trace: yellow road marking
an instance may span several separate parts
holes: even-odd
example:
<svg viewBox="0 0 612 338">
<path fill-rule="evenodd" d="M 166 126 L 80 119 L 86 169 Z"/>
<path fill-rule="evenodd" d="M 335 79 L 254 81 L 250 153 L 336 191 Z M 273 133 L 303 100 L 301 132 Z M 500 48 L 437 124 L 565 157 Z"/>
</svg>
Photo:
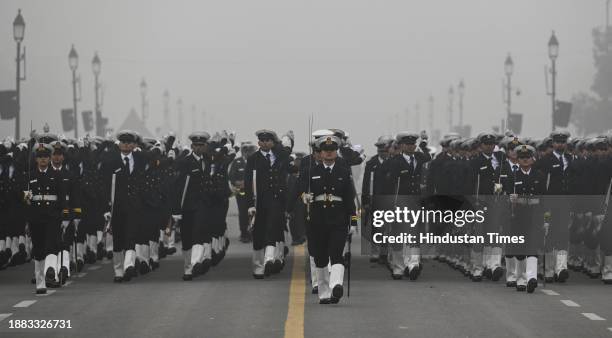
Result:
<svg viewBox="0 0 612 338">
<path fill-rule="evenodd" d="M 289 293 L 289 300 L 287 318 L 285 324 L 285 338 L 304 338 L 304 317 L 305 295 L 305 249 L 304 245 L 294 246 L 293 259 L 293 263 L 292 274 Z"/>
</svg>

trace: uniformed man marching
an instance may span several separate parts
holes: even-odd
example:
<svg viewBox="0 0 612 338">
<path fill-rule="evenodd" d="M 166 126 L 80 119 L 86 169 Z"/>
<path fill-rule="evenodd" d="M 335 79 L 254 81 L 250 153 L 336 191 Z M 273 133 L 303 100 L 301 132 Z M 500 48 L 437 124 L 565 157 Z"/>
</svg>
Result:
<svg viewBox="0 0 612 338">
<path fill-rule="evenodd" d="M 308 238 L 310 253 L 314 258 L 317 271 L 318 292 L 320 304 L 337 304 L 343 295 L 343 280 L 344 274 L 343 251 L 351 222 L 351 218 L 355 214 L 354 191 L 350 169 L 344 166 L 336 165 L 337 151 L 341 142 L 336 136 L 327 136 L 317 140 L 316 145 L 321 151 L 321 163 L 312 167 L 309 175 L 300 178 L 300 190 L 305 204 L 310 204 L 310 229 Z M 326 269 L 331 261 L 331 270 Z M 351 231 L 355 231 L 355 227 L 351 227 Z"/>
<path fill-rule="evenodd" d="M 29 175 L 29 190 L 24 190 L 24 199 L 28 205 L 28 221 L 31 233 L 33 245 L 32 251 L 35 264 L 36 294 L 45 294 L 47 286 L 52 287 L 60 286 L 56 280 L 58 260 L 57 254 L 60 248 L 60 240 L 61 232 L 68 226 L 70 215 L 67 206 L 65 187 L 59 173 L 49 168 L 50 157 L 53 149 L 49 144 L 39 143 L 34 150 L 36 163 Z"/>
</svg>

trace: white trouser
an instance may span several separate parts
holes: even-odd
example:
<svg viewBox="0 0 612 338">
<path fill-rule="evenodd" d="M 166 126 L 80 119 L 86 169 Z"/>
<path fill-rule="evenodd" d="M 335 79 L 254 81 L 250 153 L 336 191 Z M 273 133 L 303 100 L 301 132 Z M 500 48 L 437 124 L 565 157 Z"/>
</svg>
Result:
<svg viewBox="0 0 612 338">
<path fill-rule="evenodd" d="M 331 266 L 329 285 L 332 289 L 337 285 L 343 285 L 343 281 L 345 268 L 343 264 L 335 264 Z"/>
<path fill-rule="evenodd" d="M 525 277 L 527 281 L 534 279 L 537 281 L 537 273 L 538 261 L 537 257 L 528 257 L 524 260 L 526 261 L 525 266 Z"/>
<path fill-rule="evenodd" d="M 87 235 L 87 247 L 95 254 L 97 254 L 97 236 L 95 235 Z"/>
<path fill-rule="evenodd" d="M 602 279 L 605 280 L 612 280 L 612 256 L 605 256 L 602 271 Z"/>
<path fill-rule="evenodd" d="M 6 248 L 6 240 L 4 239 L 0 239 L 0 251 L 4 251 Z"/>
<path fill-rule="evenodd" d="M 97 240 L 97 244 L 101 243 L 103 241 L 104 235 L 103 231 L 97 231 L 96 234 Z"/>
<path fill-rule="evenodd" d="M 107 252 L 112 252 L 114 248 L 113 247 L 113 239 L 112 234 L 106 233 L 106 237 L 105 235 L 106 240 L 105 244 L 105 248 Z"/>
<path fill-rule="evenodd" d="M 484 269 L 493 269 L 492 266 L 492 256 L 492 247 L 488 246 L 484 246 L 483 251 L 483 265 Z"/>
<path fill-rule="evenodd" d="M 45 259 L 44 268 L 45 273 L 46 275 L 46 271 L 50 268 L 53 268 L 55 271 L 55 278 L 57 281 L 58 277 L 58 270 L 57 272 L 58 259 L 57 255 L 53 254 L 48 254 Z"/>
<path fill-rule="evenodd" d="M 113 265 L 115 277 L 123 277 L 124 273 L 124 252 L 122 251 L 120 252 L 114 252 L 113 255 Z"/>
<path fill-rule="evenodd" d="M 404 246 L 403 254 L 404 266 L 409 268 L 410 271 L 414 268 L 418 268 L 418 267 L 420 263 L 420 248 L 416 247 Z"/>
<path fill-rule="evenodd" d="M 136 255 L 135 250 L 126 250 L 125 252 L 124 269 L 128 269 L 130 267 L 134 267 L 135 265 Z"/>
<path fill-rule="evenodd" d="M 56 271 L 59 272 L 62 264 L 63 264 L 63 268 L 64 266 L 68 272 L 68 276 L 71 276 L 70 267 L 70 254 L 68 251 L 64 250 L 60 253 L 62 254 L 62 258 L 58 258 L 57 261 L 57 267 Z"/>
<path fill-rule="evenodd" d="M 253 274 L 258 275 L 263 275 L 264 273 L 264 262 L 265 260 L 264 255 L 264 251 L 265 250 L 261 249 L 259 250 L 255 250 L 254 249 L 252 258 L 253 268 Z"/>
<path fill-rule="evenodd" d="M 392 247 L 390 251 L 391 255 L 392 255 L 391 260 L 391 267 L 394 275 L 401 275 L 404 273 L 405 265 L 403 255 L 403 249 L 401 248 L 397 248 L 397 249 Z"/>
<path fill-rule="evenodd" d="M 265 247 L 264 258 L 264 262 L 266 263 L 272 261 L 270 262 L 274 262 L 276 250 L 276 246 L 271 246 L 269 245 Z"/>
<path fill-rule="evenodd" d="M 311 256 L 309 257 L 311 277 L 311 282 L 312 288 L 313 288 L 318 285 L 318 281 L 317 272 L 315 261 L 313 256 Z"/>
<path fill-rule="evenodd" d="M 184 266 L 184 274 L 189 275 L 191 275 L 193 266 L 192 263 L 192 252 L 193 248 L 188 250 L 183 250 Z"/>
<path fill-rule="evenodd" d="M 330 273 L 329 272 L 326 266 L 323 268 L 317 268 L 318 290 L 318 294 L 320 299 L 326 299 L 331 297 L 331 290 L 329 284 Z"/>
<path fill-rule="evenodd" d="M 159 248 L 159 243 L 156 241 L 149 241 L 150 252 L 150 256 L 151 258 L 154 262 L 158 262 L 159 260 L 159 254 L 158 256 Z"/>
<path fill-rule="evenodd" d="M 544 276 L 550 278 L 554 277 L 555 269 L 555 257 L 553 253 L 554 252 L 546 252 L 544 256 L 546 267 L 545 266 Z"/>
<path fill-rule="evenodd" d="M 513 257 L 509 258 L 507 256 L 505 260 L 506 264 L 506 281 L 509 282 L 516 282 L 517 280 L 517 261 L 516 257 Z"/>
<path fill-rule="evenodd" d="M 46 289 L 45 272 L 45 262 L 42 260 L 35 260 L 35 271 L 36 289 Z"/>
<path fill-rule="evenodd" d="M 502 249 L 501 247 L 492 247 L 491 250 L 489 267 L 491 270 L 495 270 L 497 268 L 501 267 Z"/>
<path fill-rule="evenodd" d="M 191 249 L 191 260 L 190 262 L 193 267 L 196 264 L 201 263 L 203 260 L 203 256 L 204 248 L 202 244 L 194 244 Z"/>
<path fill-rule="evenodd" d="M 472 249 L 470 252 L 470 259 L 472 275 L 475 276 L 481 276 L 483 271 L 482 261 L 483 261 L 482 257 L 483 253 L 481 251 L 477 251 Z"/>
<path fill-rule="evenodd" d="M 519 285 L 526 286 L 527 282 L 526 267 L 526 259 L 520 260 L 517 259 L 516 269 L 517 273 L 517 285 Z"/>
<path fill-rule="evenodd" d="M 556 259 L 555 263 L 554 268 L 555 273 L 559 274 L 561 270 L 566 270 L 567 268 L 567 262 L 568 254 L 566 250 L 560 250 L 556 252 Z"/>
<path fill-rule="evenodd" d="M 175 246 L 175 230 L 172 230 L 169 236 L 165 236 L 165 238 L 166 246 L 169 248 L 174 248 Z"/>
<path fill-rule="evenodd" d="M 212 256 L 212 247 L 211 243 L 204 243 L 203 246 L 203 253 L 201 262 L 206 259 L 211 260 Z"/>
</svg>

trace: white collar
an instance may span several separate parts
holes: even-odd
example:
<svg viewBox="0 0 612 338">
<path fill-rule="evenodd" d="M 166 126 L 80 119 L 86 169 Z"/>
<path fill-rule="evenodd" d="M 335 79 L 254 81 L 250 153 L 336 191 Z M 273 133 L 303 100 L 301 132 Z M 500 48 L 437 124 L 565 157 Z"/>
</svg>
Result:
<svg viewBox="0 0 612 338">
<path fill-rule="evenodd" d="M 322 163 L 325 169 L 330 168 L 330 170 L 334 170 L 333 169 L 335 165 L 335 162 L 330 165 L 328 165 L 323 162 Z"/>
<path fill-rule="evenodd" d="M 530 167 L 528 171 L 524 171 L 521 167 L 520 170 L 524 175 L 529 175 L 531 171 L 531 169 Z"/>
<path fill-rule="evenodd" d="M 40 170 L 40 168 L 38 168 L 38 171 L 41 173 L 46 173 L 48 171 L 49 167 L 48 165 L 46 169 L 45 167 L 45 170 Z"/>
<path fill-rule="evenodd" d="M 61 171 L 63 167 L 63 165 L 62 165 L 58 167 L 55 167 L 52 163 L 51 167 L 52 166 L 54 170 Z"/>
<path fill-rule="evenodd" d="M 133 154 L 131 151 L 130 153 L 126 155 L 126 154 L 121 153 L 121 157 L 123 161 L 127 157 L 130 161 L 131 163 L 133 160 Z"/>
<path fill-rule="evenodd" d="M 198 156 L 195 152 L 192 152 L 192 156 L 198 161 L 200 161 L 202 157 Z"/>
</svg>

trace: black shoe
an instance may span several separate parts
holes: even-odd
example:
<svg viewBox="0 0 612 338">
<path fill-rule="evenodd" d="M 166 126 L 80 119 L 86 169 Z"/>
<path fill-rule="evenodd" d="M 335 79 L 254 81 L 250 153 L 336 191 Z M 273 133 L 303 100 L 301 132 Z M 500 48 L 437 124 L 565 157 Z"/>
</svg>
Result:
<svg viewBox="0 0 612 338">
<path fill-rule="evenodd" d="M 311 293 L 314 294 L 318 294 L 318 286 L 314 286 L 316 287 L 313 287 Z M 605 284 L 605 281 L 604 282 Z"/>
<path fill-rule="evenodd" d="M 284 246 L 283 253 L 283 254 L 285 257 L 288 256 L 289 252 L 289 248 L 286 246 Z"/>
<path fill-rule="evenodd" d="M 517 285 L 516 288 L 517 291 L 522 292 L 526 291 L 526 286 L 524 285 Z"/>
<path fill-rule="evenodd" d="M 337 285 L 333 287 L 332 292 L 332 298 L 334 298 L 338 300 L 343 297 L 343 286 L 341 285 Z"/>
<path fill-rule="evenodd" d="M 101 242 L 97 244 L 97 248 L 96 259 L 99 260 L 103 260 L 105 251 L 104 248 L 104 246 L 102 242 Z"/>
<path fill-rule="evenodd" d="M 152 269 L 153 270 L 154 270 L 158 269 L 160 265 L 159 262 L 153 261 L 151 258 L 150 263 L 150 265 Z"/>
<path fill-rule="evenodd" d="M 487 268 L 483 271 L 483 277 L 488 279 L 492 279 L 493 273 L 491 269 Z"/>
<path fill-rule="evenodd" d="M 265 263 L 264 270 L 264 275 L 267 277 L 274 273 L 274 263 L 271 261 L 269 261 Z"/>
<path fill-rule="evenodd" d="M 509 287 L 515 287 L 517 286 L 516 281 L 508 281 L 507 283 L 506 281 L 506 286 Z"/>
<path fill-rule="evenodd" d="M 131 266 L 127 268 L 124 273 L 123 279 L 125 282 L 129 282 L 133 277 L 136 277 L 136 271 L 134 267 L 132 266 Z"/>
<path fill-rule="evenodd" d="M 420 273 L 420 269 L 417 267 L 415 267 L 409 271 L 409 279 L 413 281 L 417 279 Z"/>
<path fill-rule="evenodd" d="M 403 276 L 400 274 L 392 274 L 391 277 L 392 275 L 392 279 L 397 280 L 401 280 Z"/>
<path fill-rule="evenodd" d="M 501 267 L 496 267 L 493 271 L 492 273 L 491 280 L 495 282 L 499 281 L 500 280 L 502 276 L 504 271 L 503 270 Z"/>
<path fill-rule="evenodd" d="M 264 275 L 262 274 L 253 274 L 254 279 L 264 279 Z"/>
<path fill-rule="evenodd" d="M 602 282 L 606 285 L 612 285 L 612 279 L 606 279 L 602 280 Z"/>
<path fill-rule="evenodd" d="M 110 260 L 113 258 L 113 251 L 107 251 L 106 254 L 106 258 Z"/>
<path fill-rule="evenodd" d="M 40 289 L 36 289 L 36 293 L 37 295 L 42 294 L 46 294 L 47 292 L 46 288 L 42 288 Z"/>
<path fill-rule="evenodd" d="M 64 285 L 66 282 L 68 278 L 68 269 L 65 267 L 63 265 L 60 269 L 59 273 L 59 277 L 61 285 Z"/>
<path fill-rule="evenodd" d="M 216 253 L 213 249 L 211 256 L 211 264 L 212 266 L 216 266 L 221 260 L 221 256 L 220 253 Z"/>
<path fill-rule="evenodd" d="M 115 276 L 113 282 L 115 283 L 119 283 L 123 282 L 123 277 L 121 277 Z"/>
<path fill-rule="evenodd" d="M 193 275 L 191 274 L 184 274 L 182 277 L 183 281 L 192 281 L 193 277 Z"/>
<path fill-rule="evenodd" d="M 533 278 L 529 280 L 527 286 L 527 292 L 529 293 L 533 293 L 535 289 L 538 285 L 537 279 Z"/>
<path fill-rule="evenodd" d="M 86 254 L 85 257 L 85 263 L 90 264 L 95 264 L 96 260 L 96 254 L 92 251 L 88 249 Z"/>
<path fill-rule="evenodd" d="M 331 304 L 331 300 L 330 298 L 326 298 L 324 299 L 320 299 L 319 304 L 325 304 L 323 305 Z"/>
<path fill-rule="evenodd" d="M 475 276 L 477 275 L 473 275 L 471 278 L 472 281 L 475 282 L 482 282 L 483 278 L 483 276 L 481 275 Z"/>
<path fill-rule="evenodd" d="M 230 244 L 230 242 L 229 238 L 225 238 L 224 252 L 225 250 L 226 252 Z"/>
<path fill-rule="evenodd" d="M 212 265 L 212 263 L 210 259 L 204 259 L 202 263 L 201 269 L 200 273 L 203 275 L 207 273 Z"/>
<path fill-rule="evenodd" d="M 142 275 L 144 275 L 150 272 L 151 270 L 149 266 L 146 261 L 141 261 L 139 264 L 139 273 Z"/>
<path fill-rule="evenodd" d="M 410 271 L 409 267 L 405 267 L 404 272 L 403 270 L 403 274 L 405 277 L 409 277 Z"/>
<path fill-rule="evenodd" d="M 45 279 L 45 280 L 47 287 L 52 288 L 57 288 L 61 285 L 56 281 L 55 276 L 55 272 L 54 268 L 51 268 L 51 267 L 46 270 Z"/>
<path fill-rule="evenodd" d="M 163 242 L 160 242 L 159 244 L 158 251 L 158 255 L 160 259 L 162 259 L 166 257 L 167 251 L 164 245 L 163 246 Z"/>
<path fill-rule="evenodd" d="M 176 248 L 174 247 L 170 247 L 172 248 L 169 248 L 165 251 L 167 251 L 167 255 L 174 255 L 172 254 L 176 253 Z"/>
<path fill-rule="evenodd" d="M 601 274 L 599 273 L 592 273 L 589 277 L 592 279 L 599 279 L 601 278 Z"/>
<path fill-rule="evenodd" d="M 546 283 L 553 283 L 555 279 L 553 278 L 555 277 L 545 277 L 544 280 Z"/>
<path fill-rule="evenodd" d="M 202 265 L 201 263 L 197 263 L 193 265 L 192 272 L 194 276 L 198 276 L 198 275 L 202 274 Z"/>
<path fill-rule="evenodd" d="M 557 277 L 557 281 L 560 283 L 565 283 L 566 281 L 569 277 L 569 273 L 566 269 L 562 269 L 559 273 Z"/>
</svg>

